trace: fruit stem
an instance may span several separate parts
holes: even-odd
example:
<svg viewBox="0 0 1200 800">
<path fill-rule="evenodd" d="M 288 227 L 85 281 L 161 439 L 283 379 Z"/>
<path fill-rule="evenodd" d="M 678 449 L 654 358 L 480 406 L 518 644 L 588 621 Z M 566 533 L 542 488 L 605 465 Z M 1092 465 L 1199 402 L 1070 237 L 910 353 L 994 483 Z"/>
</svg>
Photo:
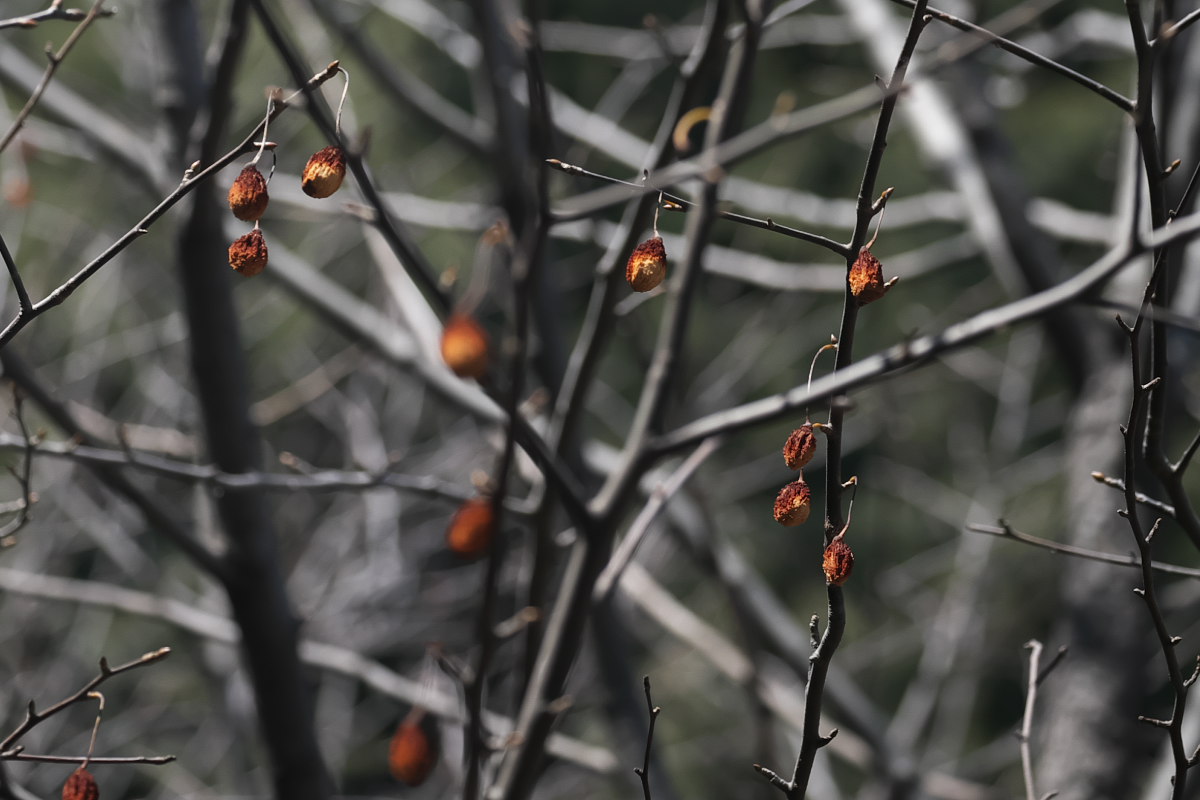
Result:
<svg viewBox="0 0 1200 800">
<path fill-rule="evenodd" d="M 350 79 L 347 71 L 343 68 L 339 66 L 337 71 L 341 73 L 345 80 L 335 119 L 335 134 L 340 140 L 341 134 L 341 123 L 343 108 L 347 97 Z"/>
<path fill-rule="evenodd" d="M 105 702 L 103 694 L 97 691 L 92 691 L 88 693 L 88 697 L 96 698 L 100 702 L 90 738 L 88 750 L 80 769 L 86 769 L 92 757 Z"/>
<path fill-rule="evenodd" d="M 810 364 L 806 392 L 810 390 L 817 361 L 820 355 L 825 351 L 831 349 L 837 349 L 837 345 L 836 336 L 833 336 L 831 342 L 822 346 L 815 354 Z M 805 412 L 805 421 L 810 422 L 809 406 L 806 403 Z"/>
</svg>

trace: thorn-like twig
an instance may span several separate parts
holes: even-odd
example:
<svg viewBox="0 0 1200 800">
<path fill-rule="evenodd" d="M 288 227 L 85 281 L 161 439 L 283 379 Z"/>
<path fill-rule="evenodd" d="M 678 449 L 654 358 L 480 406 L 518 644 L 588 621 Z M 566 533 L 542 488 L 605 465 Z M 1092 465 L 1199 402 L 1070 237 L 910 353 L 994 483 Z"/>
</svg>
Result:
<svg viewBox="0 0 1200 800">
<path fill-rule="evenodd" d="M 649 675 L 643 677 L 644 690 L 649 716 L 649 722 L 647 732 L 643 763 L 642 767 L 635 767 L 634 772 L 640 777 L 645 800 L 652 800 L 649 779 L 649 770 L 655 724 L 658 716 L 661 712 L 661 708 L 653 704 Z"/>
<path fill-rule="evenodd" d="M 758 773 L 766 777 L 772 786 L 778 788 L 786 794 L 790 794 L 795 787 L 775 772 L 759 764 L 754 764 L 753 767 Z"/>
<path fill-rule="evenodd" d="M 113 668 L 109 666 L 106 658 L 100 658 L 100 673 L 94 677 L 77 692 L 49 707 L 44 711 L 38 712 L 32 699 L 28 703 L 26 716 L 22 722 L 0 742 L 0 754 L 8 755 L 15 752 L 14 747 L 20 738 L 29 732 L 35 726 L 73 705 L 91 699 L 97 687 L 105 681 L 113 676 L 155 663 L 167 657 L 171 653 L 170 648 L 165 647 L 144 654 L 139 658 Z"/>
</svg>

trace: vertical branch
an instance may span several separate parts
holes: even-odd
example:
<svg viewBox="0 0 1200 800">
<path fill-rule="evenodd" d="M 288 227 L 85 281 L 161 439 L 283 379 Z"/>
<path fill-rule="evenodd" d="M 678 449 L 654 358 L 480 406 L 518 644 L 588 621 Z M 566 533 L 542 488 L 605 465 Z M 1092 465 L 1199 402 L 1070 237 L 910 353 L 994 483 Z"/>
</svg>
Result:
<svg viewBox="0 0 1200 800">
<path fill-rule="evenodd" d="M 1024 646 L 1030 653 L 1028 664 L 1028 679 L 1025 704 L 1021 729 L 1019 735 L 1021 760 L 1027 800 L 1038 800 L 1035 788 L 1032 760 L 1032 737 L 1033 719 L 1036 702 L 1038 686 L 1042 678 L 1040 667 L 1040 658 L 1043 648 L 1042 643 L 1036 640 L 1030 640 Z M 1052 797 L 1053 793 L 1047 797 Z"/>
<path fill-rule="evenodd" d="M 699 278 L 702 254 L 716 210 L 717 171 L 711 169 L 700 200 L 688 221 L 686 255 L 670 282 L 657 345 L 625 446 L 623 460 L 590 506 L 600 521 L 589 530 L 583 530 L 570 555 L 563 576 L 559 598 L 549 622 L 518 717 L 516 736 L 520 744 L 508 754 L 492 796 L 510 800 L 526 797 L 532 789 L 542 757 L 543 744 L 555 716 L 555 700 L 561 692 L 580 646 L 591 605 L 593 586 L 608 559 L 616 522 L 628 497 L 646 465 L 644 456 L 651 429 L 658 419 L 675 376 L 688 323 L 692 295 Z M 765 10 L 761 1 L 746 4 L 747 24 L 729 60 L 706 135 L 705 150 L 701 157 L 715 162 L 715 147 L 737 129 L 749 91 Z"/>
<path fill-rule="evenodd" d="M 516 423 L 520 416 L 518 407 L 525 385 L 531 315 L 543 272 L 542 265 L 551 221 L 547 183 L 548 134 L 553 128 L 534 21 L 525 20 L 506 26 L 492 16 L 501 10 L 495 3 L 475 3 L 475 11 L 498 112 L 498 146 L 506 152 L 499 153 L 497 182 L 512 228 L 518 232 L 519 250 L 512 264 L 514 317 L 513 336 L 515 343 L 507 372 L 510 382 L 503 404 L 508 423 L 493 502 L 497 515 L 497 527 L 490 551 L 476 629 L 477 643 L 480 649 L 475 671 L 466 687 L 467 714 L 465 800 L 474 800 L 478 797 L 483 753 L 483 693 L 498 641 L 493 628 L 505 542 L 500 523 L 511 476 L 517 436 Z M 529 101 L 527 118 L 523 119 L 510 91 L 518 59 L 502 32 L 515 29 L 521 24 L 526 25 L 521 40 L 524 74 Z M 549 384 L 557 383 L 553 375 L 546 374 Z"/>
<path fill-rule="evenodd" d="M 0 255 L 3 259 L 18 299 L 18 318 L 25 316 L 33 312 L 33 304 L 24 284 L 17 265 L 4 239 L 0 235 Z"/>
<path fill-rule="evenodd" d="M 644 800 L 652 800 L 649 776 L 649 771 L 655 725 L 657 719 L 662 709 L 653 703 L 649 676 L 645 676 L 643 680 L 644 690 L 649 718 L 644 754 L 643 765 L 639 768 L 634 768 L 634 772 L 639 776 L 642 785 Z"/>
<path fill-rule="evenodd" d="M 837 733 L 836 729 L 826 736 L 819 732 L 825 685 L 833 655 L 843 638 L 846 622 L 842 587 L 827 580 L 827 621 L 822 633 L 815 615 L 812 624 L 813 653 L 810 657 L 800 749 L 789 780 L 758 764 L 754 766 L 791 800 L 801 800 L 805 797 L 818 750 L 830 742 Z M 927 0 L 916 0 L 907 34 L 885 93 L 865 167 L 856 207 L 856 222 L 847 255 L 847 276 L 866 238 L 871 218 L 883 208 L 887 193 L 876 203 L 873 198 L 891 123 L 911 58 L 926 23 Z M 835 398 L 830 406 L 827 436 L 826 497 L 824 539 L 827 547 L 845 526 L 841 510 L 841 497 L 844 487 L 841 474 L 844 408 Z M 842 321 L 836 340 L 838 345 L 834 372 L 848 368 L 853 363 L 853 346 L 858 307 L 847 280 Z"/>
<path fill-rule="evenodd" d="M 627 207 L 612 243 L 597 266 L 581 330 L 567 362 L 555 406 L 549 437 L 556 454 L 566 457 L 572 465 L 582 464 L 582 449 L 578 434 L 587 406 L 586 399 L 606 347 L 615 329 L 614 309 L 623 283 L 620 267 L 640 238 L 654 197 L 643 195 Z M 674 152 L 671 135 L 679 117 L 686 110 L 701 103 L 707 80 L 720 66 L 726 50 L 725 32 L 730 6 L 725 0 L 708 0 L 701 32 L 667 102 L 653 145 L 645 163 L 653 171 L 665 166 Z M 547 494 L 537 525 L 535 550 L 528 603 L 539 607 L 543 604 L 555 550 L 551 542 L 549 504 L 552 498 Z M 531 672 L 540 642 L 542 626 L 534 623 L 529 630 L 526 659 Z"/>
<path fill-rule="evenodd" d="M 1143 585 L 1135 591 L 1144 601 L 1155 631 L 1167 670 L 1169 682 L 1174 692 L 1174 700 L 1171 717 L 1167 720 L 1141 719 L 1158 727 L 1167 729 L 1175 768 L 1171 794 L 1171 800 L 1181 800 L 1185 797 L 1187 771 L 1191 765 L 1183 742 L 1182 725 L 1191 681 L 1183 676 L 1176 650 L 1180 640 L 1169 633 L 1157 596 L 1153 572 L 1151 542 L 1162 521 L 1157 519 L 1149 531 L 1145 530 L 1137 512 L 1136 470 L 1141 449 L 1141 432 L 1147 423 L 1151 392 L 1163 382 L 1156 377 L 1143 384 L 1139 334 L 1146 317 L 1140 316 L 1134 326 L 1128 327 L 1118 319 L 1129 339 L 1131 350 L 1131 368 L 1134 393 L 1127 422 L 1121 429 L 1124 445 L 1124 491 L 1125 507 L 1120 513 L 1127 520 L 1137 548 Z"/>
<path fill-rule="evenodd" d="M 298 654 L 299 623 L 291 607 L 266 495 L 253 490 L 221 494 L 215 501 L 229 546 L 223 578 L 234 618 L 240 628 L 243 653 L 254 690 L 259 722 L 271 763 L 276 798 L 291 800 L 324 800 L 330 788 L 315 736 L 311 688 Z M 179 238 L 178 263 L 190 336 L 191 362 L 208 443 L 214 462 L 223 472 L 240 473 L 260 470 L 259 435 L 249 416 L 248 371 L 226 255 L 222 220 L 223 206 L 211 181 L 197 187 Z M 216 83 L 205 99 L 190 98 L 211 108 L 230 104 L 230 83 Z M 207 148 L 220 140 L 225 116 L 209 113 L 209 131 L 201 138 Z M 220 61 L 230 70 L 245 41 L 233 36 L 224 43 L 230 51 Z M 201 50 L 182 42 L 167 42 L 170 57 Z M 202 64 L 181 62 L 171 71 L 175 75 L 195 74 Z M 246 0 L 238 0 L 232 7 L 231 20 L 243 14 Z M 181 35 L 196 37 L 200 31 L 167 26 Z M 213 160 L 216 151 L 199 152 L 201 164 Z M 176 135 L 183 136 L 189 132 L 179 127 Z"/>
<path fill-rule="evenodd" d="M 806 686 L 802 741 L 793 772 L 784 793 L 792 800 L 800 800 L 804 797 L 818 749 L 828 743 L 836 731 L 823 737 L 819 730 L 825 682 L 833 655 L 841 641 L 846 625 L 844 597 L 842 587 L 830 584 L 827 588 L 828 604 L 826 626 L 810 659 L 809 679 Z M 892 120 L 911 58 L 927 21 L 925 17 L 927 0 L 918 0 L 914 6 L 907 34 L 881 106 L 874 136 L 865 167 L 856 207 L 856 224 L 850 243 L 847 270 L 852 266 L 867 236 L 870 221 L 882 205 L 874 203 L 876 184 Z M 841 510 L 842 480 L 842 445 L 844 433 L 844 407 L 835 400 L 830 404 L 826 467 L 824 536 L 827 546 L 845 525 Z M 852 363 L 858 305 L 847 284 L 835 363 L 835 372 L 847 368 Z"/>
</svg>

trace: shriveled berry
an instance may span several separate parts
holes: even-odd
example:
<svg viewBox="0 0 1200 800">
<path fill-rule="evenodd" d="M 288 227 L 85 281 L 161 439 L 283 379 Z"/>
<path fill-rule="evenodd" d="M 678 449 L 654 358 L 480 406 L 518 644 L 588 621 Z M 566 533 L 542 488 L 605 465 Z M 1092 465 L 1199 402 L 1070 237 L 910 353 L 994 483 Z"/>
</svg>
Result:
<svg viewBox="0 0 1200 800">
<path fill-rule="evenodd" d="M 457 376 L 480 379 L 486 374 L 488 366 L 488 341 L 485 331 L 472 317 L 464 314 L 453 314 L 446 323 L 441 340 L 441 351 L 444 361 Z"/>
<path fill-rule="evenodd" d="M 656 236 L 639 244 L 631 254 L 627 263 L 626 279 L 633 290 L 639 292 L 647 292 L 658 286 L 666 276 L 666 253 L 662 238 Z"/>
<path fill-rule="evenodd" d="M 313 198 L 325 198 L 330 196 L 340 188 L 346 173 L 345 155 L 342 148 L 330 145 L 320 150 L 311 156 L 302 174 L 302 191 Z"/>
<path fill-rule="evenodd" d="M 81 766 L 69 776 L 62 789 L 62 800 L 98 800 L 99 792 L 96 780 L 92 774 Z"/>
<path fill-rule="evenodd" d="M 389 768 L 394 778 L 408 786 L 415 787 L 425 782 L 435 766 L 438 758 L 438 751 L 433 724 L 422 714 L 411 714 L 397 728 L 390 741 L 388 759 Z"/>
<path fill-rule="evenodd" d="M 486 552 L 490 545 L 494 534 L 496 519 L 494 504 L 490 498 L 477 497 L 465 501 L 455 513 L 446 534 L 448 548 L 461 557 L 469 559 L 477 558 Z"/>
<path fill-rule="evenodd" d="M 882 264 L 867 247 L 863 247 L 860 251 L 850 270 L 848 278 L 851 292 L 859 306 L 863 306 L 881 298 L 890 289 L 890 284 L 885 284 L 883 277 Z"/>
<path fill-rule="evenodd" d="M 813 424 L 806 422 L 789 436 L 783 448 L 783 453 L 786 465 L 791 469 L 797 470 L 802 468 L 810 462 L 815 453 L 817 444 Z"/>
<path fill-rule="evenodd" d="M 240 274 L 250 277 L 257 275 L 262 272 L 268 262 L 268 249 L 263 235 L 260 229 L 256 228 L 235 241 L 229 248 L 228 257 L 230 266 Z"/>
<path fill-rule="evenodd" d="M 823 558 L 823 569 L 827 582 L 832 585 L 841 586 L 847 581 L 851 574 L 854 562 L 854 554 L 840 534 L 825 548 Z"/>
<path fill-rule="evenodd" d="M 784 486 L 780 491 L 775 501 L 774 508 L 774 518 L 782 525 L 789 527 L 797 526 L 804 523 L 808 519 L 811 509 L 811 492 L 806 482 L 802 478 Z"/>
<path fill-rule="evenodd" d="M 267 181 L 255 165 L 248 165 L 240 173 L 229 190 L 228 201 L 231 211 L 238 219 L 246 221 L 258 221 L 263 215 L 269 203 Z"/>
</svg>

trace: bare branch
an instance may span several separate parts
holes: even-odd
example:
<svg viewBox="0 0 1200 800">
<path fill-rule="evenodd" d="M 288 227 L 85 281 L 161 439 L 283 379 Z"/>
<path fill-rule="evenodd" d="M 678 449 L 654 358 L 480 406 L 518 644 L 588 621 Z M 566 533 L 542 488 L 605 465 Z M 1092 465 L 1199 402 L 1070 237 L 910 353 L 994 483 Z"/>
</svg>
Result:
<svg viewBox="0 0 1200 800">
<path fill-rule="evenodd" d="M 97 0 L 82 19 L 61 47 L 56 51 L 47 51 L 48 65 L 41 81 L 14 120 L 7 131 L 0 139 L 0 152 L 6 149 L 23 126 L 57 72 L 58 68 L 82 35 L 98 17 L 111 15 L 102 13 L 103 0 Z M 70 19 L 75 17 L 63 16 L 58 18 Z M 0 28 L 5 27 L 3 22 L 0 22 Z M 72 12 L 61 12 L 67 14 Z"/>
<path fill-rule="evenodd" d="M 1120 555 L 1100 552 L 1072 545 L 1058 543 L 1015 530 L 1002 521 L 1001 526 L 992 526 L 976 524 L 968 525 L 966 530 L 1012 539 L 1019 542 L 1055 552 L 1100 562 L 1129 567 L 1140 567 L 1141 563 L 1137 555 Z M 1149 568 L 1159 572 L 1192 578 L 1200 578 L 1200 569 L 1195 569 L 1152 561 Z"/>
</svg>

